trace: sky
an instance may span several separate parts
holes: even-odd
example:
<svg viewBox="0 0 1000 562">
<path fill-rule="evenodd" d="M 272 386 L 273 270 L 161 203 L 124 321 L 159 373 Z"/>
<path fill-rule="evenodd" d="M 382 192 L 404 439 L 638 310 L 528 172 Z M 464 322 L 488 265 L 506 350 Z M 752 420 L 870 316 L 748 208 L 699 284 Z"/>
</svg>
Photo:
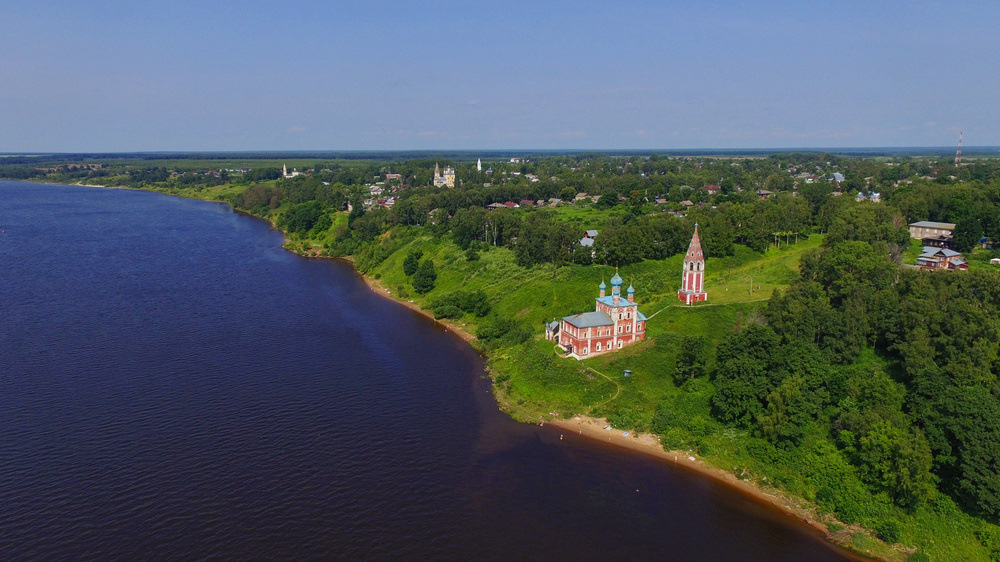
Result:
<svg viewBox="0 0 1000 562">
<path fill-rule="evenodd" d="M 954 146 L 963 130 L 965 146 L 1000 146 L 1000 2 L 846 1 L 831 2 L 723 1 L 405 1 L 390 2 L 173 0 L 169 2 L 10 0 L 0 7 L 0 152 L 237 151 L 298 150 L 820 148 Z"/>
</svg>

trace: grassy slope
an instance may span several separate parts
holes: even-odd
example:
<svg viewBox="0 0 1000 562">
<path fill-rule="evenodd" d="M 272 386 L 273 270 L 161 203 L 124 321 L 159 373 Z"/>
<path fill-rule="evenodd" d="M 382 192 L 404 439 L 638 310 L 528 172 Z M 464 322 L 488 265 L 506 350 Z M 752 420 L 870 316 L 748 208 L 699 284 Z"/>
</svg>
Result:
<svg viewBox="0 0 1000 562">
<path fill-rule="evenodd" d="M 710 414 L 711 383 L 702 378 L 679 388 L 671 381 L 678 344 L 684 336 L 703 336 L 717 343 L 740 322 L 755 316 L 775 289 L 784 287 L 795 278 L 802 251 L 820 246 L 819 235 L 761 254 L 738 246 L 734 256 L 708 260 L 706 285 L 711 301 L 688 307 L 676 300 L 682 256 L 633 264 L 622 269 L 622 278 L 636 287 L 640 309 L 648 316 L 656 315 L 648 324 L 647 341 L 622 351 L 581 362 L 556 356 L 554 345 L 541 337 L 543 323 L 575 312 L 592 310 L 599 282 L 612 276 L 614 268 L 542 265 L 528 270 L 517 266 L 510 250 L 495 247 L 481 253 L 481 260 L 468 262 L 463 251 L 449 242 L 418 234 L 365 274 L 378 279 L 398 298 L 398 287 L 409 293 L 406 298 L 425 307 L 431 298 L 457 289 L 482 289 L 490 295 L 496 313 L 515 317 L 538 335 L 518 347 L 488 351 L 499 403 L 513 418 L 529 421 L 579 413 L 608 418 L 628 428 L 646 426 L 659 407 L 676 413 L 674 426 L 661 439 L 667 448 L 690 448 L 707 462 L 764 485 L 775 485 L 807 500 L 815 497 L 800 467 L 777 462 L 765 464 L 749 455 L 745 447 L 748 433 L 719 425 Z M 913 513 L 893 512 L 901 527 L 903 544 L 916 545 L 933 560 L 987 560 L 989 555 L 972 534 L 981 528 L 1000 533 L 998 528 L 962 513 L 945 502 L 944 506 L 924 507 Z M 439 276 L 435 290 L 424 296 L 415 295 L 408 277 L 402 273 L 402 260 L 411 249 L 420 249 L 437 264 Z M 890 547 L 851 527 L 839 531 L 838 539 L 858 551 L 884 559 L 901 559 L 914 550 Z M 221 186 L 199 190 L 169 190 L 172 194 L 207 200 L 222 200 L 242 187 Z M 448 322 L 472 334 L 480 320 L 468 314 L 462 319 Z M 597 218 L 596 214 L 579 213 L 569 219 L 587 227 Z M 346 214 L 337 214 L 334 225 L 346 222 Z M 304 248 L 324 241 L 303 241 Z M 625 379 L 623 369 L 630 369 L 634 375 Z"/>
<path fill-rule="evenodd" d="M 724 427 L 711 417 L 709 401 L 714 389 L 704 378 L 678 388 L 672 380 L 676 351 L 683 336 L 703 336 L 716 343 L 730 333 L 736 324 L 753 318 L 775 290 L 786 286 L 796 276 L 802 252 L 821 245 L 820 235 L 761 254 L 739 246 L 734 256 L 708 260 L 706 287 L 710 294 L 709 302 L 687 307 L 676 300 L 682 255 L 661 261 L 646 261 L 621 268 L 621 276 L 636 287 L 636 298 L 647 317 L 656 314 L 648 324 L 647 341 L 616 353 L 581 361 L 558 357 L 553 344 L 542 339 L 543 323 L 576 312 L 592 310 L 600 281 L 613 275 L 614 268 L 543 265 L 528 269 L 517 266 L 509 249 L 495 248 L 480 252 L 480 260 L 468 262 L 463 251 L 450 243 L 422 234 L 366 273 L 377 278 L 395 294 L 401 286 L 410 300 L 425 306 L 432 297 L 460 289 L 482 289 L 490 295 L 496 313 L 514 317 L 534 330 L 535 338 L 513 348 L 488 350 L 496 384 L 498 403 L 516 419 L 531 421 L 579 413 L 607 418 L 626 429 L 646 429 L 659 407 L 677 413 L 675 426 L 661 438 L 666 447 L 692 449 L 709 463 L 766 485 L 772 484 L 806 499 L 814 499 L 815 490 L 798 464 L 762 463 L 746 451 L 747 432 Z M 988 559 L 988 554 L 970 534 L 983 523 L 958 511 L 943 512 L 926 507 L 910 515 L 891 507 L 891 516 L 901 521 L 903 544 L 916 545 L 933 559 Z M 439 274 L 436 288 L 426 296 L 416 296 L 402 269 L 402 260 L 410 249 L 418 249 L 435 261 Z M 914 549 L 892 548 L 851 527 L 840 531 L 842 541 L 867 554 L 890 559 L 901 559 Z M 473 334 L 480 319 L 467 315 L 453 324 Z M 631 378 L 622 376 L 625 369 L 632 370 Z"/>
</svg>

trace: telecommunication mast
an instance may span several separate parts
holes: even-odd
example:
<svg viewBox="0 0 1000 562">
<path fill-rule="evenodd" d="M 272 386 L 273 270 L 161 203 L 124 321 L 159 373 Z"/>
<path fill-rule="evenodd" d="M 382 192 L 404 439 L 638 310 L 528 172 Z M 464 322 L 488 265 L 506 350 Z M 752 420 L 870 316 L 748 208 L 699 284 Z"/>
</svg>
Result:
<svg viewBox="0 0 1000 562">
<path fill-rule="evenodd" d="M 962 153 L 962 137 L 964 132 L 960 130 L 960 135 L 959 139 L 958 146 L 955 158 L 955 164 L 956 166 L 960 165 L 961 161 Z"/>
</svg>

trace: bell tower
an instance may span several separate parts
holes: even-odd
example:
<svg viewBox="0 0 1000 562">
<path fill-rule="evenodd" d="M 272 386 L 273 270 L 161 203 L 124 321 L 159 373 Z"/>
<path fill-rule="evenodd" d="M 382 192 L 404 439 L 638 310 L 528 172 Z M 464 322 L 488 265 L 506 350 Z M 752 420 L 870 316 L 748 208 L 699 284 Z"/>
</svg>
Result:
<svg viewBox="0 0 1000 562">
<path fill-rule="evenodd" d="M 707 294 L 704 289 L 705 260 L 698 233 L 698 225 L 696 224 L 693 236 L 684 259 L 682 277 L 682 284 L 678 294 L 678 299 L 688 304 L 707 300 Z"/>
</svg>

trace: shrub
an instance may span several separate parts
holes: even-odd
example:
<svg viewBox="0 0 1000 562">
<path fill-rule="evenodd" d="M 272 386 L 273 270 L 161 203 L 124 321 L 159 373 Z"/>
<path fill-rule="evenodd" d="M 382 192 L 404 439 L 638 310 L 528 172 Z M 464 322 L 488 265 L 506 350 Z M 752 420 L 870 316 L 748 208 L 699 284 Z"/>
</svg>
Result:
<svg viewBox="0 0 1000 562">
<path fill-rule="evenodd" d="M 434 319 L 439 319 L 448 318 L 453 319 L 462 317 L 464 313 L 461 309 L 456 306 L 448 304 L 446 304 L 433 308 Z"/>
<path fill-rule="evenodd" d="M 628 429 L 642 432 L 649 430 L 649 424 L 646 413 L 639 408 L 630 406 L 625 406 L 607 416 L 609 423 L 615 427 L 624 429 Z"/>
<path fill-rule="evenodd" d="M 525 341 L 531 336 L 531 330 L 522 325 L 512 318 L 499 316 L 488 318 L 477 328 L 476 337 L 481 340 L 488 343 L 499 343 L 505 345 L 516 345 Z"/>
<path fill-rule="evenodd" d="M 881 540 L 889 544 L 894 544 L 900 541 L 901 535 L 901 531 L 899 523 L 894 520 L 883 520 L 876 525 L 875 530 L 876 536 Z"/>
<path fill-rule="evenodd" d="M 468 291 L 461 290 L 444 294 L 434 299 L 431 304 L 431 308 L 436 308 L 446 305 L 452 305 L 457 307 L 464 312 L 473 313 L 478 317 L 484 317 L 491 311 L 491 305 L 486 294 L 481 290 Z"/>
</svg>

